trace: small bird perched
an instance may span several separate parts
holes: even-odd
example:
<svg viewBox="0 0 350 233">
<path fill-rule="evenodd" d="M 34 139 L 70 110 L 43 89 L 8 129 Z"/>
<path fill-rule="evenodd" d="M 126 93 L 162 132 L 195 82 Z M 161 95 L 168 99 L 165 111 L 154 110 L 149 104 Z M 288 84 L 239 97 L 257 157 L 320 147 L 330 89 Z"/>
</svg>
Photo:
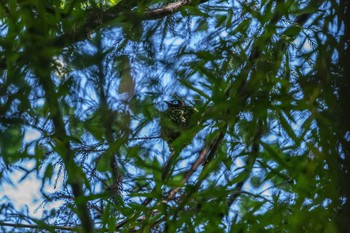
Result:
<svg viewBox="0 0 350 233">
<path fill-rule="evenodd" d="M 183 101 L 179 100 L 173 100 L 169 102 L 165 101 L 168 106 L 167 110 L 163 112 L 160 120 L 161 128 L 161 137 L 170 144 L 178 138 L 184 130 L 190 128 L 192 125 L 191 116 L 193 115 L 194 109 L 191 107 L 185 105 Z"/>
</svg>

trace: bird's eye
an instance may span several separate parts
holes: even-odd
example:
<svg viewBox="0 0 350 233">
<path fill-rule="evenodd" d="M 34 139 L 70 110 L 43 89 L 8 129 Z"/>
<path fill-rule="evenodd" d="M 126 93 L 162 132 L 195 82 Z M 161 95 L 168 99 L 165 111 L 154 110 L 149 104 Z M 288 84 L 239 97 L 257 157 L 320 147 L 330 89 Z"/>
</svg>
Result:
<svg viewBox="0 0 350 233">
<path fill-rule="evenodd" d="M 175 100 L 174 99 L 173 104 L 178 105 L 179 103 L 179 101 Z"/>
</svg>

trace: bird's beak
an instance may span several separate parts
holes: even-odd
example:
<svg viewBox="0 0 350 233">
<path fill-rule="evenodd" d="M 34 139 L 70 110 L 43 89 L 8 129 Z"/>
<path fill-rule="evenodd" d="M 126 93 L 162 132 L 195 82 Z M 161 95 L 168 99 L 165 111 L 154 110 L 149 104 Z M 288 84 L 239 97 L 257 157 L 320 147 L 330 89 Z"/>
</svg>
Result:
<svg viewBox="0 0 350 233">
<path fill-rule="evenodd" d="M 169 106 L 172 104 L 170 102 L 166 101 L 163 101 Z"/>
</svg>

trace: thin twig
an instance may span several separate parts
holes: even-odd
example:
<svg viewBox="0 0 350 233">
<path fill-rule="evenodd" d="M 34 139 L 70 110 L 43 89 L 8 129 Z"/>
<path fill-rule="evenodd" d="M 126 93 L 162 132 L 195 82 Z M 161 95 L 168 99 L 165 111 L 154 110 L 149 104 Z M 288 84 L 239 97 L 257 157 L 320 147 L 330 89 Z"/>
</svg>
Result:
<svg viewBox="0 0 350 233">
<path fill-rule="evenodd" d="M 27 224 L 13 223 L 1 222 L 0 220 L 0 226 L 9 227 L 22 228 L 39 229 L 43 229 L 43 226 L 41 225 Z M 73 231 L 77 232 L 81 230 L 81 228 L 77 227 L 60 226 L 52 225 L 47 225 L 44 227 L 51 228 L 59 230 L 66 230 Z"/>
</svg>

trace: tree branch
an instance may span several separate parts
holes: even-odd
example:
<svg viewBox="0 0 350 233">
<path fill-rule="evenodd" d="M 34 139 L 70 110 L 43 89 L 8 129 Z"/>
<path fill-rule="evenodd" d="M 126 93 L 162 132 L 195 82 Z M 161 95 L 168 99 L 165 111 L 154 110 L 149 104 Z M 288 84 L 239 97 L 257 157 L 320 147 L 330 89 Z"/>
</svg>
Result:
<svg viewBox="0 0 350 233">
<path fill-rule="evenodd" d="M 27 224 L 13 223 L 1 222 L 0 220 L 0 226 L 7 227 L 22 228 L 39 229 L 43 229 L 43 225 L 39 224 L 41 225 Z M 81 230 L 81 228 L 77 227 L 60 226 L 50 225 L 45 225 L 45 229 L 46 229 L 65 230 L 77 232 Z"/>
<path fill-rule="evenodd" d="M 142 18 L 147 20 L 154 19 L 162 18 L 163 17 L 172 14 L 177 11 L 180 10 L 181 7 L 188 5 L 189 5 L 193 2 L 190 0 L 181 0 L 176 2 L 170 3 L 168 5 L 144 12 Z"/>
<path fill-rule="evenodd" d="M 67 134 L 63 116 L 60 110 L 59 97 L 50 76 L 50 69 L 46 68 L 50 66 L 50 59 L 42 52 L 43 48 L 37 45 L 37 50 L 36 59 L 34 59 L 34 72 L 38 77 L 39 82 L 43 87 L 45 94 L 46 104 L 50 110 L 49 119 L 51 120 L 54 127 L 52 138 L 55 142 L 54 151 L 58 153 L 65 165 L 65 168 L 67 172 L 67 183 L 71 186 L 74 197 L 74 200 L 76 207 L 75 211 L 81 222 L 81 226 L 84 232 L 94 232 L 94 228 L 88 207 L 86 201 L 83 199 L 84 195 L 83 184 L 84 174 L 81 168 L 74 162 L 74 153 L 71 147 L 70 138 Z"/>
<path fill-rule="evenodd" d="M 120 3 L 113 7 L 103 12 L 100 8 L 90 10 L 88 14 L 84 24 L 83 24 L 73 32 L 69 31 L 60 36 L 54 40 L 53 44 L 56 46 L 61 46 L 63 47 L 75 42 L 85 39 L 94 31 L 99 27 L 123 15 L 123 20 L 132 19 L 134 20 L 137 19 L 141 21 L 144 20 L 152 20 L 161 18 L 174 13 L 180 10 L 184 6 L 193 4 L 193 0 L 180 0 L 155 9 L 149 10 L 142 12 L 138 12 L 137 7 L 135 10 L 131 10 L 132 6 L 127 7 L 127 5 Z M 202 0 L 198 2 L 201 3 L 208 1 L 209 0 Z"/>
</svg>

